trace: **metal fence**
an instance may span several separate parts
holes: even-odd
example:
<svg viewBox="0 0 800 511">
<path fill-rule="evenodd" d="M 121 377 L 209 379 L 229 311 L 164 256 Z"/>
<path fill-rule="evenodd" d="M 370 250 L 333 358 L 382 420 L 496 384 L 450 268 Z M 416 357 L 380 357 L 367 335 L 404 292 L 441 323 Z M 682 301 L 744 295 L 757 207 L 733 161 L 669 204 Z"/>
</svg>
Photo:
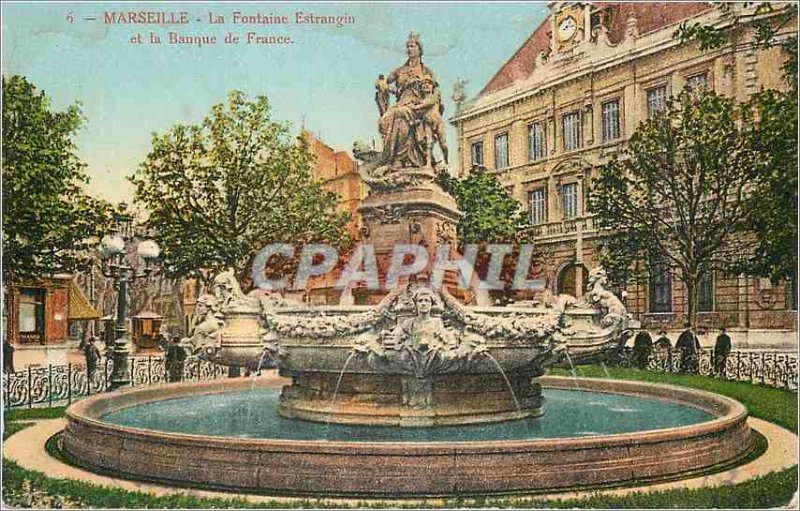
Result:
<svg viewBox="0 0 800 511">
<path fill-rule="evenodd" d="M 78 399 L 109 390 L 114 362 L 110 359 L 103 359 L 90 376 L 84 364 L 49 365 L 38 367 L 29 367 L 24 370 L 11 373 L 3 373 L 3 406 L 7 409 L 26 407 L 49 406 L 69 404 Z M 181 363 L 167 362 L 163 357 L 155 356 L 129 357 L 131 384 L 134 388 L 172 381 L 200 381 L 225 377 L 229 374 L 227 367 L 191 357 Z"/>
<path fill-rule="evenodd" d="M 672 348 L 666 349 L 653 349 L 649 354 L 639 355 L 633 348 L 625 347 L 616 358 L 609 361 L 609 365 L 625 367 L 637 367 L 653 371 L 694 374 L 716 377 L 734 381 L 741 381 L 792 390 L 798 390 L 798 357 L 796 353 L 764 351 L 750 351 L 734 350 L 724 357 L 717 359 L 713 349 L 703 349 L 695 356 L 687 355 L 685 358 L 680 350 Z"/>
<path fill-rule="evenodd" d="M 701 350 L 696 357 L 684 357 L 680 350 L 670 348 L 665 350 L 653 349 L 644 358 L 631 348 L 626 347 L 614 358 L 609 361 L 609 365 L 624 367 L 638 367 L 653 371 L 696 374 L 752 383 L 792 390 L 798 390 L 798 358 L 796 353 L 761 351 L 732 351 L 722 360 L 717 361 L 713 349 Z M 26 407 L 28 408 L 69 404 L 78 399 L 109 390 L 114 361 L 104 358 L 90 377 L 84 364 L 49 365 L 40 367 L 29 367 L 25 370 L 11 373 L 3 373 L 2 389 L 3 406 L 7 409 Z M 132 386 L 139 387 L 174 381 L 201 381 L 227 377 L 228 367 L 211 363 L 192 356 L 182 363 L 171 363 L 158 356 L 129 357 L 131 381 Z"/>
</svg>

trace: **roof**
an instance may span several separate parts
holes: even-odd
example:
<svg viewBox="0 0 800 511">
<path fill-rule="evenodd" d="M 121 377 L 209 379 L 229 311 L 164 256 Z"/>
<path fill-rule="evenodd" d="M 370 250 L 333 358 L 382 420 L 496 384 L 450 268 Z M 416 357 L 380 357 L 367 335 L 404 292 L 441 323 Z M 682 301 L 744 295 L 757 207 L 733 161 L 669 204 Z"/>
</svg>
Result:
<svg viewBox="0 0 800 511">
<path fill-rule="evenodd" d="M 657 3 L 641 2 L 621 3 L 599 2 L 592 5 L 605 13 L 608 25 L 608 38 L 613 45 L 624 39 L 627 19 L 631 16 L 636 18 L 639 35 L 646 34 L 715 8 L 707 2 L 679 3 Z M 550 16 L 548 16 L 507 62 L 500 69 L 480 92 L 479 96 L 509 87 L 516 81 L 529 77 L 534 70 L 536 57 L 541 52 L 548 52 L 550 43 Z"/>
<path fill-rule="evenodd" d="M 100 318 L 100 314 L 90 302 L 83 292 L 74 281 L 70 281 L 69 285 L 68 300 L 68 320 L 90 320 Z"/>
</svg>

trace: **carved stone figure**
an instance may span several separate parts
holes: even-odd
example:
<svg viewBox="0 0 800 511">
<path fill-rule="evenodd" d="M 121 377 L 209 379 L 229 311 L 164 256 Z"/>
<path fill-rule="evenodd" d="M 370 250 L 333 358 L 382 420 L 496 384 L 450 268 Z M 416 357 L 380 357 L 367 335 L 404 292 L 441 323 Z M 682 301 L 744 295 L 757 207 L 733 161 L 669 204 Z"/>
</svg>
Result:
<svg viewBox="0 0 800 511">
<path fill-rule="evenodd" d="M 439 350 L 454 346 L 458 342 L 454 335 L 446 330 L 442 321 L 441 317 L 431 315 L 435 297 L 434 293 L 426 288 L 419 288 L 413 295 L 416 315 L 401 322 L 391 333 L 389 337 L 392 347 L 405 347 L 415 350 Z"/>
<path fill-rule="evenodd" d="M 422 287 L 412 291 L 407 288 L 393 302 L 392 312 L 408 311 L 410 301 L 413 314 L 399 321 L 393 329 L 367 333 L 355 340 L 354 352 L 366 356 L 367 363 L 376 369 L 407 374 L 410 378 L 403 380 L 405 405 L 422 406 L 429 404 L 430 393 L 425 391 L 429 385 L 416 381 L 433 375 L 457 371 L 486 350 L 481 337 L 467 334 L 457 328 L 446 328 L 441 315 L 444 309 L 443 304 L 437 293 L 427 288 Z"/>
<path fill-rule="evenodd" d="M 461 78 L 457 78 L 455 83 L 453 87 L 451 98 L 459 109 L 463 103 L 466 99 L 466 88 L 467 80 Z"/>
<path fill-rule="evenodd" d="M 583 299 L 586 305 L 598 308 L 602 311 L 603 315 L 601 321 L 601 326 L 610 326 L 627 316 L 627 311 L 622 301 L 612 292 L 605 288 L 608 284 L 607 274 L 602 267 L 596 267 L 589 272 L 588 279 L 588 290 Z"/>
<path fill-rule="evenodd" d="M 446 158 L 447 151 L 444 133 L 444 123 L 441 117 L 443 110 L 440 93 L 432 71 L 422 63 L 423 50 L 417 34 L 411 33 L 406 44 L 408 58 L 404 65 L 396 69 L 384 78 L 380 76 L 376 82 L 376 100 L 380 114 L 379 131 L 383 138 L 383 149 L 382 164 L 387 166 L 390 171 L 405 168 L 417 168 L 434 164 L 431 154 L 435 140 L 437 139 Z M 397 101 L 392 105 L 388 105 L 389 93 L 394 93 Z"/>
<path fill-rule="evenodd" d="M 233 307 L 245 306 L 250 308 L 258 306 L 258 300 L 250 296 L 244 294 L 235 276 L 235 271 L 231 268 L 215 276 L 212 285 L 212 293 L 217 300 L 220 311 L 225 311 Z"/>
<path fill-rule="evenodd" d="M 631 14 L 626 20 L 625 41 L 632 41 L 639 37 L 638 20 Z"/>
<path fill-rule="evenodd" d="M 219 299 L 212 295 L 203 295 L 198 298 L 196 305 L 194 322 L 190 329 L 190 340 L 195 352 L 199 352 L 209 358 L 219 346 L 221 332 L 224 325 L 224 316 L 221 311 Z"/>
</svg>

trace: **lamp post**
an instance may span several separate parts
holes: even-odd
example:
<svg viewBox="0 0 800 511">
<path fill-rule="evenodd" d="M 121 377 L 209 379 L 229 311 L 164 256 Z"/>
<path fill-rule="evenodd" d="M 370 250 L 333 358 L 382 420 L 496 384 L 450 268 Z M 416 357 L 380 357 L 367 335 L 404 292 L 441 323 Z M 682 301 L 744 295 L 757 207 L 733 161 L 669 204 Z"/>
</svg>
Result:
<svg viewBox="0 0 800 511">
<path fill-rule="evenodd" d="M 152 261 L 158 257 L 160 250 L 157 244 L 151 240 L 142 241 L 137 247 L 136 254 L 145 261 L 145 267 L 139 271 L 128 262 L 126 248 L 133 237 L 129 228 L 120 228 L 117 234 L 104 236 L 101 242 L 100 252 L 102 263 L 102 274 L 108 278 L 113 278 L 118 291 L 117 312 L 115 331 L 115 339 L 111 355 L 113 362 L 113 370 L 110 383 L 110 391 L 130 385 L 131 377 L 128 365 L 128 356 L 130 352 L 128 348 L 126 338 L 126 300 L 128 283 L 133 283 L 136 279 L 146 277 L 153 271 Z M 130 217 L 118 215 L 116 219 L 119 225 L 123 226 L 131 221 Z"/>
</svg>

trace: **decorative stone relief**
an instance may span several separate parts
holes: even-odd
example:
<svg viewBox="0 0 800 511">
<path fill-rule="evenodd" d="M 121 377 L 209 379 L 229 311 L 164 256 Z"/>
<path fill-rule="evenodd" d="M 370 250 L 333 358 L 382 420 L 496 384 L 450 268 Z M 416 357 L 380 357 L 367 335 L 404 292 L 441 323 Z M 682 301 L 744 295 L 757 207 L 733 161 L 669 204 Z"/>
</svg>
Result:
<svg viewBox="0 0 800 511">
<path fill-rule="evenodd" d="M 638 22 L 634 15 L 632 15 L 627 18 L 626 23 L 625 38 L 625 42 L 632 42 L 639 37 Z"/>
<path fill-rule="evenodd" d="M 601 325 L 605 327 L 609 327 L 620 323 L 629 316 L 623 303 L 614 293 L 606 289 L 608 282 L 606 271 L 601 267 L 597 267 L 589 271 L 588 280 L 587 292 L 580 301 L 579 304 L 599 309 L 602 313 Z"/>
<path fill-rule="evenodd" d="M 608 48 L 614 47 L 615 45 L 611 43 L 608 34 L 608 28 L 602 23 L 598 23 L 592 30 L 592 39 L 594 43 L 601 47 Z"/>
<path fill-rule="evenodd" d="M 449 244 L 452 246 L 454 246 L 456 242 L 456 225 L 448 222 L 442 222 L 437 224 L 436 231 L 437 241 L 441 244 Z"/>
<path fill-rule="evenodd" d="M 193 352 L 201 355 L 207 358 L 211 358 L 218 349 L 220 345 L 220 336 L 225 325 L 224 316 L 221 310 L 220 302 L 215 296 L 206 294 L 199 297 L 196 303 L 195 310 L 195 317 L 189 331 L 189 338 L 183 339 L 180 343 L 190 345 Z"/>
<path fill-rule="evenodd" d="M 359 337 L 354 347 L 354 352 L 365 357 L 369 365 L 378 370 L 400 371 L 420 380 L 434 374 L 457 372 L 479 355 L 486 352 L 486 347 L 480 337 L 467 334 L 462 329 L 446 327 L 441 316 L 433 311 L 442 308 L 440 294 L 427 288 L 419 288 L 412 292 L 409 288 L 397 297 L 398 310 L 407 310 L 409 301 L 413 302 L 414 314 L 410 317 L 400 320 L 394 328 L 381 331 L 373 331 Z M 409 404 L 422 406 L 426 402 L 424 389 L 406 389 L 405 396 L 423 396 L 419 401 Z"/>
<path fill-rule="evenodd" d="M 362 210 L 362 217 L 366 220 L 374 220 L 381 224 L 394 224 L 399 223 L 403 220 L 406 207 L 404 204 L 389 204 L 387 205 L 377 206 Z"/>
</svg>

